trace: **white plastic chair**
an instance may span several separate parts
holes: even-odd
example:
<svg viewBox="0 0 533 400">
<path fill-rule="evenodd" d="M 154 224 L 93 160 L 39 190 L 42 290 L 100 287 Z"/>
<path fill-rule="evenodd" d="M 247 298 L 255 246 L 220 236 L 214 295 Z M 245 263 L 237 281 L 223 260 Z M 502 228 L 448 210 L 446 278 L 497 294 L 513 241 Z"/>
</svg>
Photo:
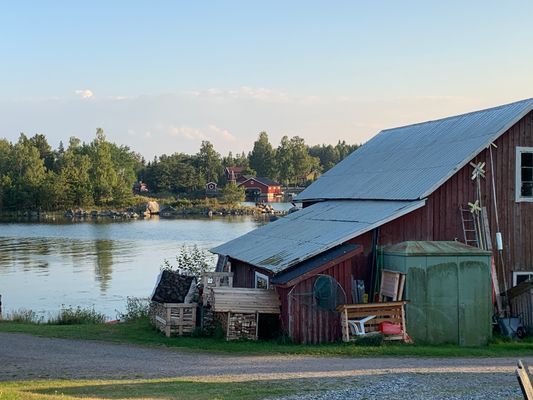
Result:
<svg viewBox="0 0 533 400">
<path fill-rule="evenodd" d="M 348 320 L 348 323 L 350 327 L 351 334 L 356 335 L 365 335 L 366 333 L 364 324 L 369 321 L 375 318 L 375 315 L 371 315 L 357 320 Z"/>
</svg>

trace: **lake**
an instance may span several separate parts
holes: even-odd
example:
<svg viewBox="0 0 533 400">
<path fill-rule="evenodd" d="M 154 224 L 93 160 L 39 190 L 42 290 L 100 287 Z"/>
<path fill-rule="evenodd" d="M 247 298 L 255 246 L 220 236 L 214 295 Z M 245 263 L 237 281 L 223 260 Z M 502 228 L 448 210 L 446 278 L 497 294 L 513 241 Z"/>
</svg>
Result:
<svg viewBox="0 0 533 400">
<path fill-rule="evenodd" d="M 144 220 L 82 222 L 64 221 L 60 223 L 0 223 L 0 290 L 4 313 L 22 308 L 34 310 L 46 318 L 50 314 L 54 314 L 64 305 L 91 307 L 106 314 L 111 320 L 116 318 L 117 310 L 123 311 L 127 296 L 147 297 L 151 294 L 158 274 L 165 258 L 172 262 L 182 246 L 196 244 L 202 248 L 207 249 L 241 235 L 261 225 L 266 221 L 249 217 L 203 218 L 162 219 L 152 217 Z"/>
</svg>

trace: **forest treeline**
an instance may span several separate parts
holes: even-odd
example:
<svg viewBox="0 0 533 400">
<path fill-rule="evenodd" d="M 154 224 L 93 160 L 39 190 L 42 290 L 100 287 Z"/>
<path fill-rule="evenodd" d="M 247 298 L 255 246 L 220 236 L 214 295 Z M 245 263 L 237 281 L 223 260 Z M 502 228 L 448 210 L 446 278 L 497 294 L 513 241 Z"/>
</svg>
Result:
<svg viewBox="0 0 533 400">
<path fill-rule="evenodd" d="M 61 142 L 56 149 L 52 148 L 45 135 L 37 134 L 32 137 L 21 134 L 17 142 L 13 143 L 5 139 L 0 139 L 0 210 L 58 210 L 76 207 L 100 206 L 125 207 L 134 203 L 133 188 L 136 181 L 142 181 L 147 185 L 150 195 L 194 198 L 204 196 L 205 184 L 211 181 L 224 185 L 224 167 L 241 166 L 244 173 L 277 180 L 286 185 L 305 184 L 340 161 L 359 146 L 340 141 L 335 145 L 323 145 L 309 146 L 298 136 L 284 137 L 276 148 L 270 143 L 267 133 L 261 132 L 250 153 L 220 155 L 209 141 L 203 141 L 197 154 L 174 153 L 170 155 L 163 154 L 146 163 L 143 157 L 126 146 L 108 142 L 102 129 L 97 129 L 95 139 L 88 144 L 72 136 L 66 146 Z"/>
</svg>

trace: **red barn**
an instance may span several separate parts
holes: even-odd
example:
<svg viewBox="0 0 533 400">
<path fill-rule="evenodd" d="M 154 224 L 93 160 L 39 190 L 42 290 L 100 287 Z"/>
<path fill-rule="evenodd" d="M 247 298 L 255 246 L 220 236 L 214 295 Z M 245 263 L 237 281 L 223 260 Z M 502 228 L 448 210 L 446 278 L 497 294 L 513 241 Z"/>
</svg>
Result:
<svg viewBox="0 0 533 400">
<path fill-rule="evenodd" d="M 281 184 L 268 178 L 260 177 L 246 176 L 246 179 L 241 179 L 238 185 L 244 187 L 247 195 L 250 196 L 258 196 L 270 198 L 277 196 L 282 194 L 281 188 Z"/>
<path fill-rule="evenodd" d="M 318 179 L 297 197 L 305 208 L 213 249 L 214 253 L 224 256 L 229 262 L 225 268 L 234 272 L 234 285 L 243 287 L 274 286 L 281 298 L 281 325 L 297 342 L 316 343 L 340 339 L 339 327 L 332 313 L 320 312 L 306 305 L 306 295 L 317 289 L 312 287 L 318 276 L 330 276 L 335 278 L 348 303 L 352 301 L 355 280 L 364 280 L 367 288 L 372 286 L 372 275 L 379 246 L 411 240 L 435 241 L 454 240 L 493 250 L 501 291 L 533 275 L 533 107 L 533 98 L 506 105 L 447 118 L 382 131 L 368 142 Z M 470 219 L 478 219 L 476 227 L 468 226 Z M 501 257 L 497 250 L 501 246 Z"/>
</svg>

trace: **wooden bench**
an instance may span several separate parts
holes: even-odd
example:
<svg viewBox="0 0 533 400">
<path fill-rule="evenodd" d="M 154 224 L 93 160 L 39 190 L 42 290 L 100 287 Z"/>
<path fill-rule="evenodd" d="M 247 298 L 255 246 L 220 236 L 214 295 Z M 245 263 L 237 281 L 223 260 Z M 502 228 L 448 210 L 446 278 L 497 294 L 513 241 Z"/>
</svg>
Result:
<svg viewBox="0 0 533 400">
<path fill-rule="evenodd" d="M 402 340 L 406 342 L 410 340 L 407 334 L 405 326 L 405 305 L 408 301 L 393 301 L 395 302 L 358 304 L 348 304 L 340 305 L 337 309 L 341 314 L 342 337 L 344 342 L 348 342 L 353 339 L 350 330 L 350 321 L 357 321 L 369 316 L 375 316 L 364 324 L 366 333 L 379 332 L 380 324 L 384 322 L 399 324 L 401 328 L 401 334 L 397 335 L 386 335 L 385 340 Z"/>
</svg>

